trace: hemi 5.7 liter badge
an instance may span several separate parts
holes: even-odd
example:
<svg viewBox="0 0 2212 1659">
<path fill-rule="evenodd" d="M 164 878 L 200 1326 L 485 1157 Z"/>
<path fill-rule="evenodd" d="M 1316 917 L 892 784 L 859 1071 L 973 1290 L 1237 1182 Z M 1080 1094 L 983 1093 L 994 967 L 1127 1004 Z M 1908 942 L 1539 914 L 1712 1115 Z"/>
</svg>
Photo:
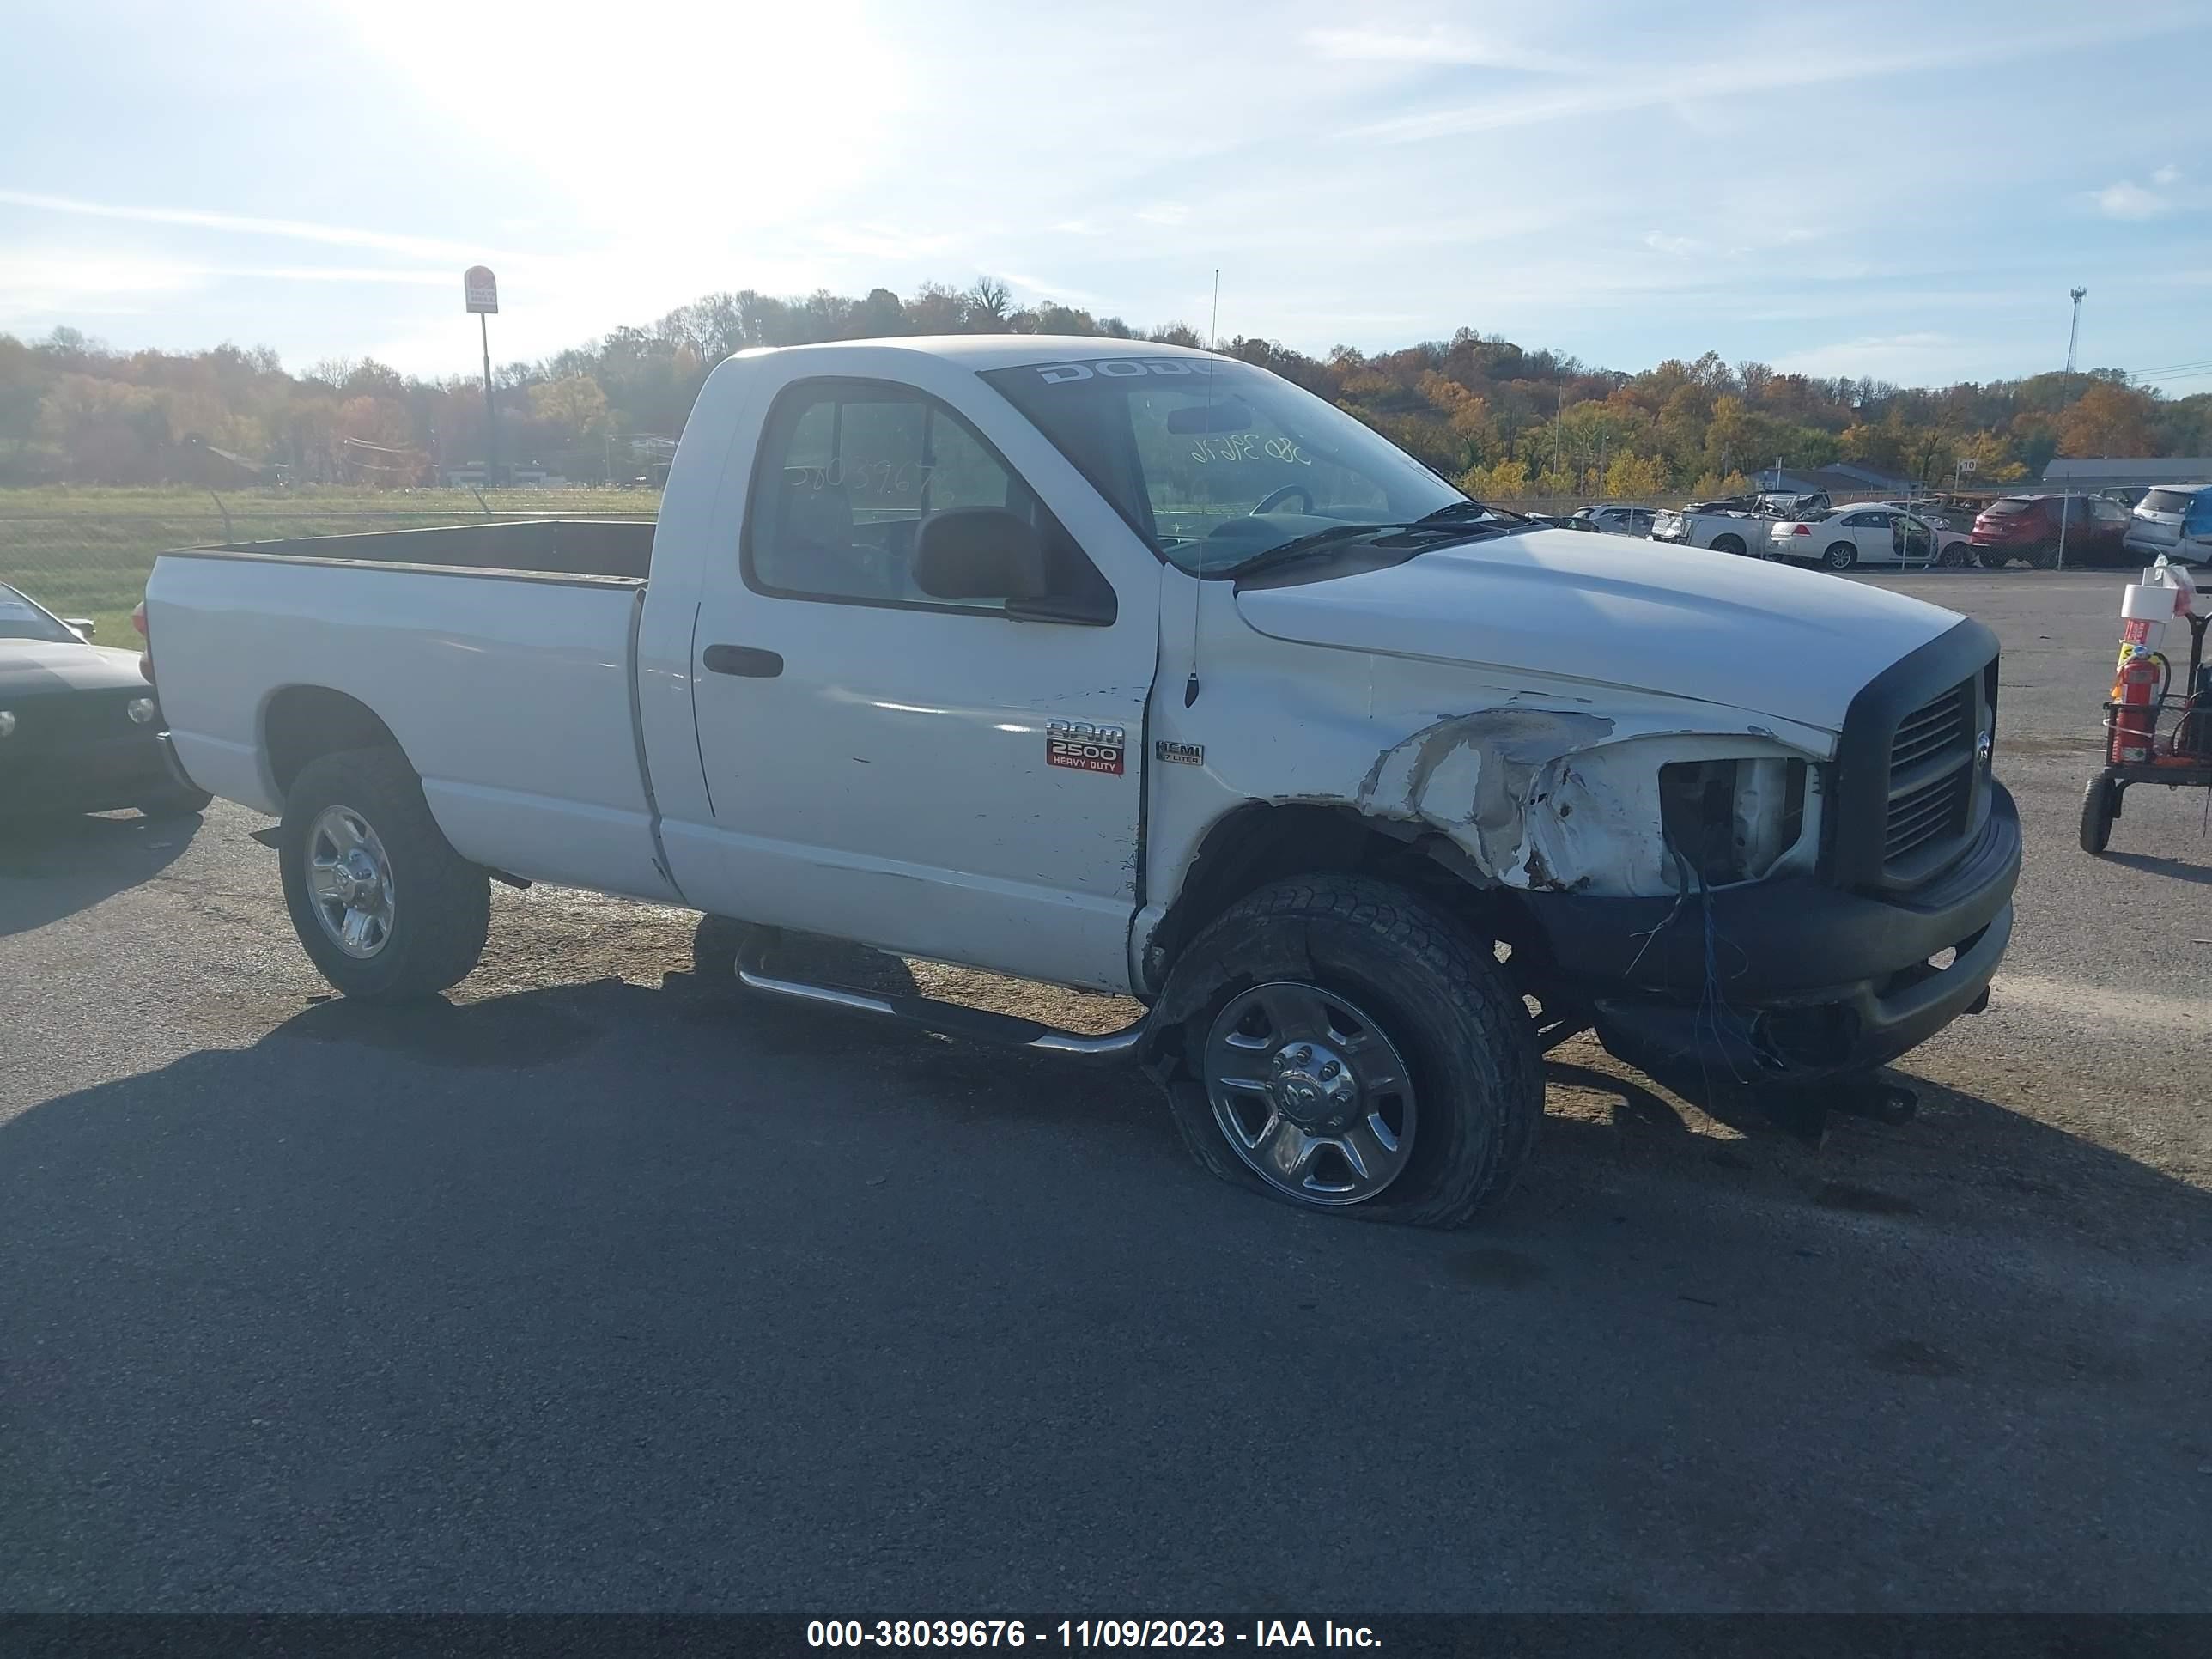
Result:
<svg viewBox="0 0 2212 1659">
<path fill-rule="evenodd" d="M 1054 720 L 1046 723 L 1048 765 L 1121 775 L 1125 770 L 1126 733 L 1122 726 Z"/>
</svg>

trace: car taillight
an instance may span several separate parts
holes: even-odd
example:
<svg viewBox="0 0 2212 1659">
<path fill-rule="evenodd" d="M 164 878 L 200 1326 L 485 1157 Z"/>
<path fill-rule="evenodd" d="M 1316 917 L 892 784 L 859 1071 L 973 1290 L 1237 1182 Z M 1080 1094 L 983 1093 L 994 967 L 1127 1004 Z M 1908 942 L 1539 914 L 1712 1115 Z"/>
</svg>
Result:
<svg viewBox="0 0 2212 1659">
<path fill-rule="evenodd" d="M 1794 526 L 1791 532 L 1793 536 L 1810 536 L 1812 532 L 1809 526 L 1802 523 Z"/>
<path fill-rule="evenodd" d="M 146 620 L 145 604 L 143 599 L 134 608 L 131 615 L 131 623 L 134 630 L 143 639 L 148 636 Z"/>
<path fill-rule="evenodd" d="M 145 603 L 143 599 L 134 608 L 131 615 L 131 627 L 147 644 L 139 655 L 138 666 L 143 678 L 150 684 L 154 683 L 154 672 L 150 652 L 150 637 L 147 624 Z"/>
</svg>

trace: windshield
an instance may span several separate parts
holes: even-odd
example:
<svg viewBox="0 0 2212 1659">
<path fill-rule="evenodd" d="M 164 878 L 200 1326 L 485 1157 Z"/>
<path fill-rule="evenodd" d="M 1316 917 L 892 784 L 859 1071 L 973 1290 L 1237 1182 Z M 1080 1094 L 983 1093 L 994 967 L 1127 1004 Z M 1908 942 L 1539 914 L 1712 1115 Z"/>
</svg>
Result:
<svg viewBox="0 0 2212 1659">
<path fill-rule="evenodd" d="M 2141 510 L 2148 513 L 2181 514 L 2186 511 L 2194 492 L 2174 489 L 2155 489 L 2149 491 L 2140 504 Z"/>
<path fill-rule="evenodd" d="M 1991 516 L 2010 516 L 2030 511 L 2034 504 L 2029 498 L 2002 498 L 1991 505 L 1986 511 Z"/>
<path fill-rule="evenodd" d="M 1218 576 L 1279 545 L 1349 526 L 1402 525 L 1468 501 L 1464 494 L 1358 421 L 1277 376 L 1234 360 L 1123 356 L 994 370 L 983 375 L 1047 436 L 1160 554 L 1189 574 Z"/>
<path fill-rule="evenodd" d="M 63 643 L 81 643 L 79 636 L 40 607 L 9 586 L 0 585 L 0 640 L 24 640 Z"/>
</svg>

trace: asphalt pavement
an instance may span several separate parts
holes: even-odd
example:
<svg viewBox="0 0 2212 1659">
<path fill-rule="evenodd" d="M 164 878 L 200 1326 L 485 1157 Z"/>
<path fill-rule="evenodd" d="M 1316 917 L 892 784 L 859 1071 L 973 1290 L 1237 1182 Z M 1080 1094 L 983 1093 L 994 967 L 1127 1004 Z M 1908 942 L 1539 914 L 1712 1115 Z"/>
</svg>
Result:
<svg viewBox="0 0 2212 1659">
<path fill-rule="evenodd" d="M 568 893 L 499 890 L 487 964 L 446 1003 L 385 1012 L 331 1000 L 291 939 L 260 818 L 230 805 L 167 824 L 114 815 L 0 842 L 0 1610 L 703 1610 L 1075 1618 L 1501 1610 L 2212 1611 L 2212 854 L 2203 797 L 2139 792 L 2100 860 L 2074 846 L 2116 638 L 2119 575 L 1943 572 L 1883 580 L 1989 620 L 2006 641 L 1997 768 L 2022 803 L 2029 847 L 2017 934 L 1991 1006 L 1905 1060 L 1923 1109 L 1902 1127 L 1845 1119 L 1816 1148 L 1759 1122 L 1723 1123 L 1577 1042 L 1553 1056 L 1550 1110 L 1530 1178 L 1476 1229 L 1428 1234 L 1298 1214 L 1200 1175 L 1142 1081 L 712 994 L 687 975 L 688 917 Z"/>
</svg>

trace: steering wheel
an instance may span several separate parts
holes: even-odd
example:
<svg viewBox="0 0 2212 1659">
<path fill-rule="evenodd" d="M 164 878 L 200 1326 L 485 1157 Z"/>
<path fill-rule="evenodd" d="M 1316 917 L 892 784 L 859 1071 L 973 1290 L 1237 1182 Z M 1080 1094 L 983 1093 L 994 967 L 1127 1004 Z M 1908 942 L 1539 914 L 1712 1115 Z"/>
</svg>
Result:
<svg viewBox="0 0 2212 1659">
<path fill-rule="evenodd" d="M 1310 489 L 1304 484 L 1291 483 L 1279 487 L 1266 495 L 1250 511 L 1252 517 L 1267 514 L 1294 496 L 1303 501 L 1302 513 L 1311 514 L 1314 510 L 1314 501 Z"/>
</svg>

